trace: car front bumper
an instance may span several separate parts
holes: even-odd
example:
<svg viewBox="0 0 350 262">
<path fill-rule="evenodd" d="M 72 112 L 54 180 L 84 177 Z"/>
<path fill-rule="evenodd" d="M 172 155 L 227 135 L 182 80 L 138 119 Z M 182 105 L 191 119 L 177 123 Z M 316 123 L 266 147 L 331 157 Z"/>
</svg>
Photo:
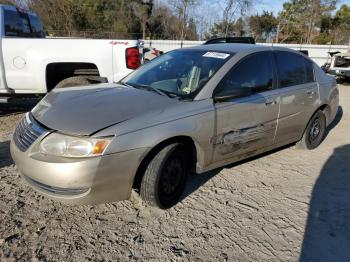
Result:
<svg viewBox="0 0 350 262">
<path fill-rule="evenodd" d="M 99 157 L 79 159 L 72 159 L 51 157 L 40 154 L 31 154 L 29 149 L 28 153 L 19 150 L 15 143 L 11 140 L 11 155 L 19 170 L 23 179 L 33 188 L 37 191 L 53 199 L 70 204 L 97 204 L 129 199 L 135 174 L 140 163 L 147 149 L 143 148 Z"/>
</svg>

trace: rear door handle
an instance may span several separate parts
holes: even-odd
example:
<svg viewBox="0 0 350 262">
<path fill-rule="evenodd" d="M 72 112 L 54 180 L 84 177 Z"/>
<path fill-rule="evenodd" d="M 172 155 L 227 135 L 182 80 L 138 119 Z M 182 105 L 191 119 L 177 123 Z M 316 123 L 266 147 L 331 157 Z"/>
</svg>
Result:
<svg viewBox="0 0 350 262">
<path fill-rule="evenodd" d="M 309 90 L 306 92 L 308 96 L 309 94 L 310 96 L 314 94 L 315 92 L 313 90 Z"/>
<path fill-rule="evenodd" d="M 266 106 L 275 105 L 277 103 L 276 100 L 267 100 L 265 103 Z"/>
</svg>

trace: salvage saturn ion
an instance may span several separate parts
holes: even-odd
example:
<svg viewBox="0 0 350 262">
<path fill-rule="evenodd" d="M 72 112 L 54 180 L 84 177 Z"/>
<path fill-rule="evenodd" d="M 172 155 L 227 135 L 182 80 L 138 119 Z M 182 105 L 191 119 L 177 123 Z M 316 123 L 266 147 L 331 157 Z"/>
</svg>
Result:
<svg viewBox="0 0 350 262">
<path fill-rule="evenodd" d="M 133 187 L 147 203 L 162 208 L 169 208 L 181 200 L 187 177 L 192 172 L 201 173 L 292 143 L 302 148 L 313 149 L 320 145 L 325 135 L 327 127 L 336 116 L 339 100 L 339 93 L 334 78 L 326 75 L 313 61 L 299 52 L 279 47 L 238 44 L 214 44 L 176 50 L 165 54 L 146 64 L 118 83 L 56 89 L 52 90 L 20 123 L 14 133 L 11 144 L 11 154 L 21 173 L 22 178 L 37 191 L 56 200 L 74 204 L 95 204 L 128 199 Z"/>
</svg>

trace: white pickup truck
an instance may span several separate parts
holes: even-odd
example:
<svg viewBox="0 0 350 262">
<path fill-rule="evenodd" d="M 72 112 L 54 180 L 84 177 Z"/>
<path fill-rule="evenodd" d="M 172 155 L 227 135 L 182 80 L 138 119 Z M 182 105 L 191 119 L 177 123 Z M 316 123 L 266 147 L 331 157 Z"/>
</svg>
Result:
<svg viewBox="0 0 350 262">
<path fill-rule="evenodd" d="M 102 82 L 116 82 L 141 65 L 142 48 L 138 40 L 106 40 L 62 38 L 46 38 L 40 20 L 36 14 L 19 10 L 12 6 L 0 5 L 0 98 L 5 99 L 21 96 L 45 94 L 55 87 L 63 87 Z"/>
</svg>

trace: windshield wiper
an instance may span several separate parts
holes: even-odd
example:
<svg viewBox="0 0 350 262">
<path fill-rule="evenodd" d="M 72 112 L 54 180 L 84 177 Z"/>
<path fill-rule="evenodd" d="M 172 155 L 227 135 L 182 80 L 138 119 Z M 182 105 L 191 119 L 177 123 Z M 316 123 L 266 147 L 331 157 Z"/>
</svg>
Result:
<svg viewBox="0 0 350 262">
<path fill-rule="evenodd" d="M 122 84 L 127 85 L 125 86 L 130 86 L 139 89 L 143 89 L 153 91 L 163 96 L 167 96 L 171 98 L 174 97 L 172 96 L 177 94 L 170 92 L 161 90 L 161 89 L 147 85 L 142 84 L 138 84 L 122 82 Z"/>
<path fill-rule="evenodd" d="M 155 87 L 150 86 L 141 84 L 133 84 L 134 87 L 139 88 L 137 87 L 144 89 L 154 91 L 159 94 L 163 96 L 168 96 L 167 94 L 160 89 Z"/>
<path fill-rule="evenodd" d="M 180 99 L 184 98 L 181 95 L 174 92 L 169 91 L 147 85 L 142 84 L 138 84 L 123 82 L 118 82 L 121 84 L 126 86 L 131 87 L 138 89 L 141 89 L 153 91 L 159 94 L 159 95 L 168 96 L 169 98 L 173 98 L 175 97 Z"/>
</svg>

